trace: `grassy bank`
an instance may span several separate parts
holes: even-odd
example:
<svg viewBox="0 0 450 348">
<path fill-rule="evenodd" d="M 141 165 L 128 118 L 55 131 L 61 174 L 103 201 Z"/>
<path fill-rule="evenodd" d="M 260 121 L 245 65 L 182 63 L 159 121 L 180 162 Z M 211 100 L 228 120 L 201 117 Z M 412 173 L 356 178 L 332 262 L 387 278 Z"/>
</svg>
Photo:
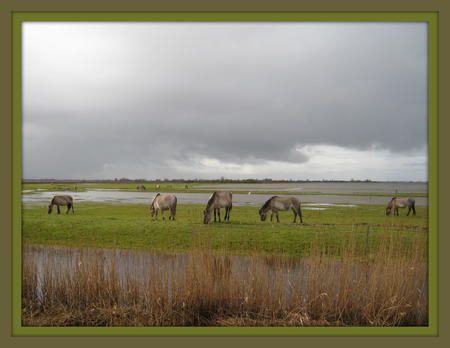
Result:
<svg viewBox="0 0 450 348">
<path fill-rule="evenodd" d="M 207 241 L 207 247 L 218 252 L 224 251 L 235 254 L 284 255 L 298 257 L 308 255 L 310 251 L 309 243 L 315 238 L 321 238 L 323 248 L 335 248 L 343 234 L 354 233 L 362 240 L 368 240 L 371 248 L 382 233 L 388 229 L 408 236 L 419 235 L 426 239 L 427 212 L 425 207 L 417 207 L 417 217 L 402 217 L 384 216 L 384 206 L 368 205 L 359 205 L 355 207 L 345 207 L 333 206 L 326 210 L 303 210 L 304 225 L 292 224 L 293 214 L 289 212 L 280 212 L 281 223 L 261 222 L 258 215 L 258 207 L 248 206 L 236 206 L 232 209 L 230 222 L 205 225 L 202 222 L 203 205 L 178 205 L 176 221 L 154 221 L 150 218 L 147 205 L 137 204 L 104 204 L 80 203 L 75 206 L 75 214 L 48 215 L 45 206 L 28 206 L 23 210 L 22 221 L 22 235 L 24 243 L 32 244 L 100 247 L 109 248 L 155 250 L 170 252 L 183 252 L 191 250 L 194 244 L 201 240 Z"/>
</svg>

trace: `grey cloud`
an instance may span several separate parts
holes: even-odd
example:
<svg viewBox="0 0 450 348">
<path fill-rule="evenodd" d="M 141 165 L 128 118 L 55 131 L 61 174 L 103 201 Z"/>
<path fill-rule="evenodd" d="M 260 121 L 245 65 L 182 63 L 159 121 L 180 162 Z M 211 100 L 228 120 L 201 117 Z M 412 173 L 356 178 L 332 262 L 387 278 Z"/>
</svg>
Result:
<svg viewBox="0 0 450 348">
<path fill-rule="evenodd" d="M 60 24 L 31 24 L 25 27 L 24 94 L 24 123 L 41 131 L 24 136 L 27 175 L 35 176 L 53 166 L 54 161 L 69 158 L 56 172 L 62 177 L 71 173 L 93 173 L 106 163 L 134 163 L 145 160 L 163 173 L 169 160 L 189 162 L 193 157 L 202 156 L 234 163 L 255 163 L 269 161 L 304 163 L 310 159 L 304 154 L 294 151 L 296 147 L 314 144 L 329 144 L 359 149 L 379 148 L 401 153 L 422 150 L 426 145 L 427 110 L 426 89 L 426 25 L 417 23 L 300 23 L 154 24 L 92 24 L 88 25 Z"/>
</svg>

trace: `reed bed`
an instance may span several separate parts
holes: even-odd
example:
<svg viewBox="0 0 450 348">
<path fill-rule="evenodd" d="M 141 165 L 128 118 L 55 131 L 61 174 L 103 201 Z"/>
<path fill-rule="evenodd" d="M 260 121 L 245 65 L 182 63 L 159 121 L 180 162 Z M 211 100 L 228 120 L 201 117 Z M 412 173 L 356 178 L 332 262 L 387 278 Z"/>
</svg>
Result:
<svg viewBox="0 0 450 348">
<path fill-rule="evenodd" d="M 296 258 L 281 255 L 273 256 L 261 254 L 256 243 L 253 255 L 241 256 L 232 255 L 224 247 L 220 253 L 216 245 L 203 235 L 194 243 L 191 251 L 183 254 L 168 254 L 108 249 L 51 247 L 27 245 L 23 246 L 22 299 L 22 325 L 27 326 L 424 326 L 428 325 L 427 239 L 424 231 L 401 231 L 387 227 L 374 238 L 355 227 L 345 233 L 340 232 L 339 245 L 324 244 L 320 230 L 310 243 L 308 257 Z"/>
</svg>

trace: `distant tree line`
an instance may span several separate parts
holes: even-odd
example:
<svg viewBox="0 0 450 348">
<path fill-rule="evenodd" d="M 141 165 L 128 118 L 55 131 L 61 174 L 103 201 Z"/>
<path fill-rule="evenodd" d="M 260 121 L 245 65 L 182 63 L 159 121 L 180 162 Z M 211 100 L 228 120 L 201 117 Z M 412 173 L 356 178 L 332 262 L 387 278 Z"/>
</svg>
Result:
<svg viewBox="0 0 450 348">
<path fill-rule="evenodd" d="M 126 178 L 126 177 L 110 179 L 83 179 L 79 180 L 71 179 L 23 179 L 22 183 L 166 183 L 164 182 L 171 183 L 212 183 L 216 184 L 221 183 L 310 183 L 327 182 L 331 183 L 360 182 L 377 182 L 370 179 L 359 180 L 357 179 L 344 180 L 330 179 L 313 180 L 307 179 L 285 179 L 283 180 L 267 178 L 261 179 L 252 178 L 238 179 L 230 179 L 222 176 L 222 177 L 215 179 L 198 179 L 200 178 L 192 179 L 176 178 L 170 179 L 166 178 L 148 179 L 141 178 L 135 179 Z"/>
</svg>

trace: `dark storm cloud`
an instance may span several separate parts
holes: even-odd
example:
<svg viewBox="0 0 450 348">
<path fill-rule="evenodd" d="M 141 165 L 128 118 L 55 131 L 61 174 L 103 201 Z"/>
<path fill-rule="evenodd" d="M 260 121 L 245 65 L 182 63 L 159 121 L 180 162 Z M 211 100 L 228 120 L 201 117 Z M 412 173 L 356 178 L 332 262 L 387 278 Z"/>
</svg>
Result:
<svg viewBox="0 0 450 348">
<path fill-rule="evenodd" d="M 173 160 L 189 164 L 192 158 L 204 157 L 237 164 L 277 161 L 300 163 L 308 161 L 307 154 L 295 150 L 305 145 L 327 144 L 363 150 L 378 148 L 398 153 L 422 150 L 426 145 L 426 80 L 426 25 L 418 23 L 245 23 L 87 24 L 32 24 L 24 26 L 24 121 L 25 175 L 36 177 L 94 176 L 106 166 L 121 163 L 124 167 L 142 164 L 152 167 L 159 176 L 181 174 L 168 167 L 167 161 Z"/>
</svg>

